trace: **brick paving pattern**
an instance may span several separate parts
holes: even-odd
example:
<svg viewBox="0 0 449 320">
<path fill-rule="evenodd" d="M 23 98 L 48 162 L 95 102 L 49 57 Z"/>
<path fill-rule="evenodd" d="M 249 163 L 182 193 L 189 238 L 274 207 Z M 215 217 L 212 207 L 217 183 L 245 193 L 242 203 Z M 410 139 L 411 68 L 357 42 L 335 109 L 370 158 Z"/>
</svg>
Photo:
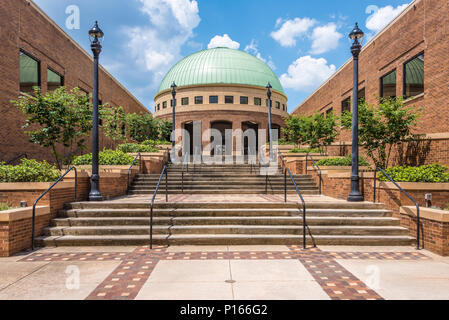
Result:
<svg viewBox="0 0 449 320">
<path fill-rule="evenodd" d="M 310 248 L 304 251 L 301 246 L 290 245 L 288 251 L 240 251 L 196 252 L 167 252 L 167 247 L 157 246 L 151 251 L 148 246 L 139 246 L 131 253 L 118 252 L 106 253 L 99 252 L 91 253 L 87 252 L 71 253 L 35 253 L 19 261 L 25 262 L 48 261 L 121 261 L 120 265 L 85 299 L 91 300 L 129 300 L 134 299 L 150 276 L 159 261 L 164 260 L 271 260 L 298 259 L 332 300 L 379 300 L 383 298 L 338 263 L 335 259 L 388 260 L 429 260 L 430 258 L 418 252 L 329 252 L 323 251 L 318 248 Z"/>
</svg>

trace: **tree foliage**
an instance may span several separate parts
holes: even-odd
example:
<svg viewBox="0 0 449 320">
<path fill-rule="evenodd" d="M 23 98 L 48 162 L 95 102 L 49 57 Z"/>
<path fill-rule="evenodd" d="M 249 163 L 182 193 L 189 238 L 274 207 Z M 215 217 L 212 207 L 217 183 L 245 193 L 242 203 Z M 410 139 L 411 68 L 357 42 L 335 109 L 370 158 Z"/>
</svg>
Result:
<svg viewBox="0 0 449 320">
<path fill-rule="evenodd" d="M 330 145 L 335 139 L 337 135 L 337 117 L 332 113 L 330 113 L 325 116 L 319 113 L 316 113 L 310 117 L 306 116 L 300 116 L 292 115 L 285 119 L 286 126 L 283 130 L 287 140 L 298 145 L 303 145 L 307 144 L 311 149 L 320 148 Z"/>
<path fill-rule="evenodd" d="M 165 120 L 159 120 L 158 123 L 158 139 L 164 141 L 171 141 L 172 126 L 172 122 Z"/>
<path fill-rule="evenodd" d="M 125 118 L 126 119 L 127 131 L 130 139 L 139 143 L 141 143 L 146 140 L 151 139 L 157 139 L 158 135 L 158 129 L 157 120 L 153 119 L 152 115 L 147 113 L 141 114 L 131 113 L 133 114 L 127 114 Z"/>
<path fill-rule="evenodd" d="M 102 128 L 105 136 L 110 138 L 114 142 L 114 146 L 117 143 L 123 142 L 126 138 L 125 125 L 126 127 L 126 118 L 124 110 L 121 106 L 117 107 L 112 107 L 105 105 L 101 108 Z"/>
<path fill-rule="evenodd" d="M 359 145 L 365 148 L 367 154 L 377 166 L 384 168 L 388 166 L 392 149 L 395 146 L 409 138 L 412 132 L 412 128 L 416 126 L 419 115 L 414 106 L 406 107 L 403 102 L 403 98 L 379 98 L 379 105 L 376 107 L 362 99 L 358 109 L 359 115 Z M 342 124 L 344 128 L 351 129 L 352 125 L 352 112 L 347 112 L 342 117 Z"/>
<path fill-rule="evenodd" d="M 60 145 L 71 148 L 75 146 L 79 149 L 84 149 L 86 138 L 89 134 L 92 128 L 92 107 L 89 101 L 89 97 L 84 94 L 77 88 L 67 91 L 65 87 L 61 87 L 53 91 L 43 95 L 38 87 L 34 87 L 34 96 L 21 96 L 16 100 L 10 101 L 28 117 L 22 128 L 30 128 L 25 133 L 30 136 L 30 142 L 41 145 L 42 147 L 49 148 L 55 157 L 58 168 L 61 168 L 61 156 L 57 151 L 57 146 Z"/>
</svg>

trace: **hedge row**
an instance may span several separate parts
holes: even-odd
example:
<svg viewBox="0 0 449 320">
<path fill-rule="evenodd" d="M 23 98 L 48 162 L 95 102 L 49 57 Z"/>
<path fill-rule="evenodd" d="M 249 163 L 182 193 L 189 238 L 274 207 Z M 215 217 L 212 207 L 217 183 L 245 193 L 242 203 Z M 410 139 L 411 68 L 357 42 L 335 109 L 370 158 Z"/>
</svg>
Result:
<svg viewBox="0 0 449 320">
<path fill-rule="evenodd" d="M 325 166 L 351 166 L 352 164 L 352 157 L 353 156 L 349 155 L 343 158 L 339 157 L 332 157 L 321 159 L 317 162 L 318 165 Z M 359 166 L 368 166 L 370 165 L 363 157 L 359 156 Z"/>
<path fill-rule="evenodd" d="M 11 165 L 0 165 L 0 182 L 52 182 L 58 179 L 60 175 L 60 171 L 56 169 L 56 166 L 50 164 L 45 161 L 39 162 L 33 159 L 22 159 L 20 164 L 15 166 Z"/>
<path fill-rule="evenodd" d="M 440 164 L 432 164 L 430 165 L 424 165 L 416 167 L 412 167 L 398 166 L 387 168 L 385 171 L 392 179 L 398 182 L 427 182 L 440 183 L 449 182 L 449 175 L 448 168 Z M 378 179 L 381 181 L 390 181 L 382 173 L 378 173 Z"/>
</svg>

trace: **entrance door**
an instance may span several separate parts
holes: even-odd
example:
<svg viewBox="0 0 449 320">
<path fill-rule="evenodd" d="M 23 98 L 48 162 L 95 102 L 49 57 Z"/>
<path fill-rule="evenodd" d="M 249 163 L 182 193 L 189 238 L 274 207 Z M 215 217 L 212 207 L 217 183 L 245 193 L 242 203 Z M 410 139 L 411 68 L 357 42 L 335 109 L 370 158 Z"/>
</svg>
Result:
<svg viewBox="0 0 449 320">
<path fill-rule="evenodd" d="M 232 134 L 231 136 L 231 140 L 228 144 L 228 148 L 231 150 L 226 150 L 226 131 L 227 129 L 232 130 L 232 122 L 224 121 L 216 121 L 211 123 L 211 129 L 214 129 L 219 131 L 221 135 L 221 140 L 219 141 L 214 141 L 215 137 L 211 134 L 211 156 L 218 155 L 227 155 L 232 154 Z"/>
<path fill-rule="evenodd" d="M 246 122 L 242 122 L 243 139 L 243 143 L 244 155 L 246 155 L 250 154 L 250 150 L 252 155 L 257 155 L 258 149 L 258 124 L 250 121 Z"/>
<path fill-rule="evenodd" d="M 184 150 L 189 150 L 189 154 L 192 155 L 193 155 L 193 122 L 187 122 L 189 123 L 185 123 L 184 126 L 185 134 L 188 134 L 189 136 L 188 140 L 186 137 L 182 140 L 184 141 L 183 147 L 184 145 Z"/>
</svg>

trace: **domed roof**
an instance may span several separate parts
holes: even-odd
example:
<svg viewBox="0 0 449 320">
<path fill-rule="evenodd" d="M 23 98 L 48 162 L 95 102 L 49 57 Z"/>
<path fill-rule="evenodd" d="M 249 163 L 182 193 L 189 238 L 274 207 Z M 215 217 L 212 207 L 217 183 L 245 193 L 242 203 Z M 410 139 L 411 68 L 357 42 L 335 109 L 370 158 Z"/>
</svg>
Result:
<svg viewBox="0 0 449 320">
<path fill-rule="evenodd" d="M 169 89 L 174 80 L 178 87 L 189 85 L 210 84 L 238 84 L 259 86 L 265 88 L 269 81 L 274 89 L 283 93 L 284 92 L 280 81 L 274 73 L 263 61 L 252 55 L 242 51 L 223 47 L 218 47 L 212 49 L 204 50 L 194 53 L 186 57 L 173 66 L 163 79 L 157 93 Z"/>
</svg>

